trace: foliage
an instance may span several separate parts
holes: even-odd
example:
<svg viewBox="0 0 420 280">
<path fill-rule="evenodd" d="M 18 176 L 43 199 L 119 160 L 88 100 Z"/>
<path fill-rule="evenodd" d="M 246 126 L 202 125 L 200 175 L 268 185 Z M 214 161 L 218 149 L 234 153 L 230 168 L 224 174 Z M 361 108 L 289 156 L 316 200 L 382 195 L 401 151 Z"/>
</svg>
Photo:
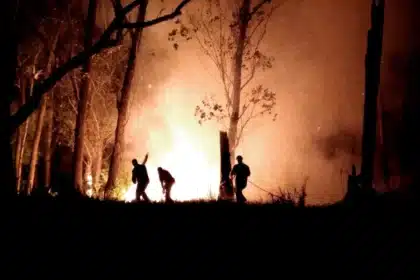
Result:
<svg viewBox="0 0 420 280">
<path fill-rule="evenodd" d="M 304 207 L 306 203 L 306 182 L 305 185 L 299 190 L 298 191 L 295 187 L 293 190 L 284 190 L 280 187 L 279 190 L 278 195 L 272 195 L 272 203 L 285 205 L 294 206 Z"/>
<path fill-rule="evenodd" d="M 88 105 L 89 109 L 87 119 L 87 126 L 85 151 L 91 159 L 95 153 L 95 148 L 111 143 L 113 138 L 113 133 L 115 129 L 117 111 L 116 106 L 117 94 L 121 85 L 122 79 L 122 75 L 126 53 L 126 49 L 122 47 L 108 51 L 93 57 L 93 67 L 90 79 L 91 82 L 92 98 Z M 81 71 L 78 69 L 68 74 L 59 85 L 60 89 L 60 95 L 56 97 L 56 101 L 58 108 L 56 118 L 60 124 L 56 128 L 59 142 L 69 146 L 73 146 L 74 131 L 75 125 L 75 118 L 77 110 L 78 91 L 81 80 Z"/>
<path fill-rule="evenodd" d="M 237 48 L 238 28 L 238 7 L 229 2 L 217 0 L 205 0 L 194 12 L 189 14 L 186 21 L 176 20 L 178 26 L 169 33 L 168 40 L 173 43 L 175 49 L 179 48 L 179 41 L 189 41 L 193 39 L 197 42 L 203 54 L 209 58 L 217 69 L 218 79 L 223 89 L 224 97 L 222 101 L 217 99 L 215 94 L 207 94 L 202 103 L 196 107 L 195 114 L 200 124 L 208 121 L 215 120 L 226 128 L 229 126 L 228 120 L 232 117 L 233 105 L 233 64 Z M 276 94 L 268 88 L 258 83 L 257 78 L 258 74 L 272 69 L 275 57 L 264 54 L 261 48 L 261 43 L 265 37 L 268 23 L 277 6 L 273 4 L 266 4 L 264 0 L 249 15 L 247 33 L 243 55 L 242 74 L 240 93 L 241 97 L 239 117 L 240 117 L 239 132 L 237 136 L 236 143 L 242 138 L 244 129 L 253 119 L 266 115 L 272 115 L 272 120 L 276 120 L 275 108 L 276 102 Z"/>
</svg>

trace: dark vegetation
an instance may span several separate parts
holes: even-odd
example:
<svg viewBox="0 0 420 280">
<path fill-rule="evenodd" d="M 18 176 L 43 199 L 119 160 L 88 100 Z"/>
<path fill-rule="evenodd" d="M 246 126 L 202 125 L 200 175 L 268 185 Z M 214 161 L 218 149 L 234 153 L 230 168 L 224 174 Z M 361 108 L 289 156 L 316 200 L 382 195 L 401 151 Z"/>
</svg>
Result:
<svg viewBox="0 0 420 280">
<path fill-rule="evenodd" d="M 169 204 L 126 204 L 119 202 L 107 202 L 84 199 L 76 201 L 53 199 L 21 198 L 8 202 L 7 218 L 2 218 L 3 238 L 9 242 L 3 244 L 3 275 L 8 271 L 16 278 L 33 278 L 41 276 L 65 277 L 110 277 L 114 278 L 151 276 L 155 278 L 168 277 L 174 278 L 192 276 L 199 278 L 215 278 L 223 277 L 248 278 L 283 277 L 287 279 L 303 276 L 308 277 L 360 278 L 369 277 L 376 279 L 400 279 L 410 273 L 410 279 L 416 279 L 418 258 L 413 258 L 419 250 L 418 235 L 418 223 L 413 215 L 419 210 L 414 199 L 405 199 L 396 195 L 384 195 L 357 205 L 338 204 L 322 207 L 295 208 L 278 204 L 256 205 L 239 205 L 225 202 Z"/>
</svg>

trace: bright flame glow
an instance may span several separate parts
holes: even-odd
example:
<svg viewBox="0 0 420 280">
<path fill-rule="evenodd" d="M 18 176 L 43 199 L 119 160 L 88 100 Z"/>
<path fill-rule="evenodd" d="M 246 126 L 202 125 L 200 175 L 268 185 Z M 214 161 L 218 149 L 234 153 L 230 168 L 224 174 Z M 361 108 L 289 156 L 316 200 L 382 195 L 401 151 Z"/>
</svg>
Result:
<svg viewBox="0 0 420 280">
<path fill-rule="evenodd" d="M 199 125 L 194 115 L 194 108 L 200 99 L 192 100 L 194 96 L 186 94 L 193 91 L 186 88 L 181 88 L 168 84 L 161 88 L 162 92 L 154 106 L 150 107 L 149 115 L 144 116 L 143 127 L 137 127 L 132 130 L 134 142 L 139 146 L 132 151 L 137 154 L 141 162 L 143 157 L 140 153 L 149 152 L 149 159 L 146 166 L 151 180 L 146 192 L 150 199 L 154 201 L 162 201 L 164 197 L 156 168 L 161 167 L 169 171 L 176 180 L 171 192 L 172 200 L 183 201 L 214 198 L 218 196 L 220 163 L 219 146 L 219 134 L 217 128 L 208 126 L 204 127 Z M 136 185 L 132 184 L 128 189 L 123 198 L 127 202 L 135 200 Z M 148 131 L 148 139 L 144 146 L 136 139 L 138 130 Z M 134 118 L 136 123 L 140 122 L 139 118 Z"/>
<path fill-rule="evenodd" d="M 87 176 L 86 175 L 86 180 L 88 187 L 87 191 L 86 192 L 87 196 L 92 197 L 93 195 L 93 190 L 92 186 L 93 182 L 93 178 L 91 174 L 89 172 Z"/>
<path fill-rule="evenodd" d="M 87 184 L 90 186 L 92 186 L 93 180 L 92 175 L 90 174 L 88 175 L 87 176 Z"/>
<path fill-rule="evenodd" d="M 162 188 L 159 181 L 157 170 L 159 166 L 169 171 L 174 177 L 176 181 L 172 189 L 171 195 L 172 199 L 179 201 L 184 201 L 202 199 L 208 199 L 217 197 L 218 191 L 218 167 L 210 163 L 204 152 L 199 149 L 198 145 L 191 140 L 191 136 L 184 130 L 180 128 L 172 129 L 173 144 L 172 145 L 173 149 L 167 153 L 159 157 L 157 161 L 152 159 L 146 164 L 151 182 L 147 188 L 146 192 L 150 199 L 156 201 L 162 201 L 164 197 L 162 192 Z M 129 188 L 124 197 L 125 201 L 129 202 L 135 200 L 136 185 L 132 184 Z"/>
</svg>

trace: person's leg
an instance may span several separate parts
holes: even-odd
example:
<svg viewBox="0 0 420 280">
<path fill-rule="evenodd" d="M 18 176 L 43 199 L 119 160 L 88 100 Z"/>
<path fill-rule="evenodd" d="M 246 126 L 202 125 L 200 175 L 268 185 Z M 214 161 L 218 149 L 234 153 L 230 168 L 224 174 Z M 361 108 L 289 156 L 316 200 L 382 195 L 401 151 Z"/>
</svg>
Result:
<svg viewBox="0 0 420 280">
<path fill-rule="evenodd" d="M 246 202 L 247 200 L 243 193 L 244 188 L 242 189 L 241 190 L 241 194 L 243 202 Z"/>
<path fill-rule="evenodd" d="M 145 187 L 144 185 L 142 195 L 143 199 L 147 202 L 150 202 L 150 200 L 146 193 L 146 189 L 148 184 L 145 184 Z"/>
<path fill-rule="evenodd" d="M 236 198 L 238 203 L 242 203 L 246 202 L 246 199 L 242 192 L 244 188 L 242 187 L 244 186 L 239 185 L 237 186 L 236 187 Z"/>
<path fill-rule="evenodd" d="M 136 189 L 136 201 L 138 202 L 140 201 L 140 197 L 142 192 L 141 190 L 141 186 L 138 182 Z"/>
<path fill-rule="evenodd" d="M 170 194 L 171 194 L 171 190 L 174 183 L 172 182 L 168 183 L 167 183 L 165 187 L 166 189 L 165 194 L 165 198 L 166 202 L 171 202 L 173 201 Z"/>
</svg>

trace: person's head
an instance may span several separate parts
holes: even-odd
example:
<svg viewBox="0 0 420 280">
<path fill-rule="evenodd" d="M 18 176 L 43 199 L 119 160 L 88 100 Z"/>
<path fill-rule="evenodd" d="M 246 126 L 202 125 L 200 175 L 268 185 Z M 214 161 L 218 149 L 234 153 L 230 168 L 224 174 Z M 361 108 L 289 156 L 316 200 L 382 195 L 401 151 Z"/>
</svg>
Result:
<svg viewBox="0 0 420 280">
<path fill-rule="evenodd" d="M 163 169 L 160 167 L 157 168 L 159 175 L 161 173 Z"/>
<path fill-rule="evenodd" d="M 238 163 L 242 163 L 243 161 L 243 157 L 240 155 L 239 154 L 236 158 L 238 162 Z"/>
<path fill-rule="evenodd" d="M 136 159 L 133 159 L 132 162 L 133 166 L 139 165 L 138 164 L 138 163 Z"/>
</svg>

